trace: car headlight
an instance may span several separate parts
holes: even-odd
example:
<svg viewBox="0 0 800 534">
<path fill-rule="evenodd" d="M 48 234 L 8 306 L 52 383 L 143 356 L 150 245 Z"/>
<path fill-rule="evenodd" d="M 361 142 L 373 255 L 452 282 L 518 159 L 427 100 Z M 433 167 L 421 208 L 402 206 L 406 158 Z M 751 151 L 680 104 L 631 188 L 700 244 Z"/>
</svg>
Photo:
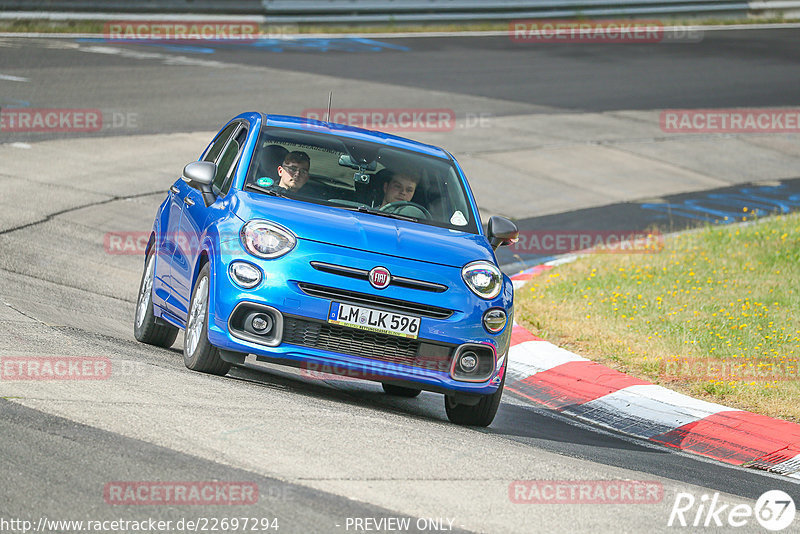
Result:
<svg viewBox="0 0 800 534">
<path fill-rule="evenodd" d="M 261 258 L 270 259 L 279 257 L 287 253 L 293 249 L 296 244 L 296 237 L 291 231 L 284 227 L 272 222 L 261 220 L 251 220 L 244 225 L 240 232 L 240 237 L 244 247 L 250 254 Z"/>
<path fill-rule="evenodd" d="M 483 260 L 470 263 L 463 267 L 462 272 L 462 278 L 473 293 L 482 298 L 487 299 L 492 299 L 498 296 L 502 288 L 502 275 L 500 269 L 494 264 Z"/>
</svg>

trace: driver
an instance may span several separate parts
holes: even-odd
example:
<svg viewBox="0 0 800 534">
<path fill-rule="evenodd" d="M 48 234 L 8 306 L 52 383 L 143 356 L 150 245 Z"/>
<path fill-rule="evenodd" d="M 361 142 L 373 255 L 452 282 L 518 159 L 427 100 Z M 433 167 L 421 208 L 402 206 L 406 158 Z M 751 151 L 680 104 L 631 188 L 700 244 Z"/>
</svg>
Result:
<svg viewBox="0 0 800 534">
<path fill-rule="evenodd" d="M 305 185 L 309 178 L 310 158 L 306 152 L 298 151 L 293 151 L 286 154 L 282 164 L 278 166 L 279 181 L 278 186 L 293 192 L 299 191 Z"/>
<path fill-rule="evenodd" d="M 420 175 L 415 171 L 408 169 L 393 173 L 389 181 L 384 184 L 384 196 L 380 208 L 390 203 L 396 202 L 411 201 L 420 180 Z"/>
</svg>

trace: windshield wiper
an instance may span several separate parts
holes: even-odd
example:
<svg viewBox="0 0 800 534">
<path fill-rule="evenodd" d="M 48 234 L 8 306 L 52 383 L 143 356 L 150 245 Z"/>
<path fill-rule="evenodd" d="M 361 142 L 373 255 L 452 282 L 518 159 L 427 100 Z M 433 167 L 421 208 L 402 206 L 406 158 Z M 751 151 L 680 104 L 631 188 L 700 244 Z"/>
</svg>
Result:
<svg viewBox="0 0 800 534">
<path fill-rule="evenodd" d="M 376 209 L 365 206 L 360 206 L 356 208 L 344 208 L 353 211 L 357 211 L 363 213 L 367 213 L 380 216 L 392 218 L 414 222 L 418 222 L 420 220 L 414 217 L 398 214 L 381 211 Z"/>
<path fill-rule="evenodd" d="M 285 198 L 290 198 L 281 191 L 282 188 L 268 188 L 260 186 L 254 183 L 249 183 L 244 186 L 245 189 L 257 191 L 263 193 L 274 196 L 277 196 Z"/>
</svg>

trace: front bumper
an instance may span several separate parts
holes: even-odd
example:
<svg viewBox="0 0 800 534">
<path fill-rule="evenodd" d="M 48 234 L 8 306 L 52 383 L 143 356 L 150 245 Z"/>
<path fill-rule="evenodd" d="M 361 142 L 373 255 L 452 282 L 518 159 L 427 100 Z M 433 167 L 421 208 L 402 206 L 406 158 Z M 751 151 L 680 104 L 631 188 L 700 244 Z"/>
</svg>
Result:
<svg viewBox="0 0 800 534">
<path fill-rule="evenodd" d="M 461 281 L 460 269 L 338 247 L 299 239 L 296 248 L 284 257 L 271 260 L 260 260 L 245 253 L 220 254 L 213 266 L 208 334 L 210 342 L 225 351 L 254 354 L 257 359 L 298 367 L 313 378 L 321 373 L 400 384 L 441 393 L 492 394 L 498 389 L 504 371 L 511 330 L 513 289 L 509 280 L 498 298 L 488 302 L 472 294 Z M 327 323 L 331 299 L 309 294 L 304 288 L 306 284 L 371 295 L 452 310 L 452 314 L 445 319 L 422 316 L 417 341 L 364 331 Z M 398 276 L 437 282 L 449 286 L 446 291 L 438 294 L 409 288 L 391 286 L 384 290 L 375 290 L 367 281 L 316 270 L 310 265 L 315 260 L 362 269 L 382 265 Z M 256 336 L 245 336 L 230 320 L 238 318 L 237 307 L 264 307 L 280 315 L 279 331 L 273 343 L 265 343 Z M 491 352 L 493 362 L 486 379 L 478 382 L 455 379 L 453 373 L 454 358 L 462 346 L 472 345 Z M 244 289 L 234 284 L 228 273 L 229 263 L 236 260 L 248 261 L 263 271 L 263 281 L 253 289 Z M 504 308 L 508 316 L 507 326 L 497 334 L 489 334 L 481 325 L 482 313 L 491 308 Z"/>
</svg>

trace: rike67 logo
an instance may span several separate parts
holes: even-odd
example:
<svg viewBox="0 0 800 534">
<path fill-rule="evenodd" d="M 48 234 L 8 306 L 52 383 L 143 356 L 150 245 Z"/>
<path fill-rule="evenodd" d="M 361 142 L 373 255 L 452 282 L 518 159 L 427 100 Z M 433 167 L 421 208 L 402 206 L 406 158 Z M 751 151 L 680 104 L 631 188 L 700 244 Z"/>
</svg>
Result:
<svg viewBox="0 0 800 534">
<path fill-rule="evenodd" d="M 770 490 L 761 495 L 754 506 L 747 504 L 720 504 L 719 499 L 719 493 L 714 493 L 712 497 L 705 493 L 697 500 L 693 494 L 681 492 L 677 494 L 668 521 L 667 526 L 692 527 L 740 527 L 751 524 L 753 517 L 764 528 L 770 531 L 780 531 L 791 525 L 794 520 L 796 512 L 795 504 L 791 496 L 780 490 Z"/>
</svg>

